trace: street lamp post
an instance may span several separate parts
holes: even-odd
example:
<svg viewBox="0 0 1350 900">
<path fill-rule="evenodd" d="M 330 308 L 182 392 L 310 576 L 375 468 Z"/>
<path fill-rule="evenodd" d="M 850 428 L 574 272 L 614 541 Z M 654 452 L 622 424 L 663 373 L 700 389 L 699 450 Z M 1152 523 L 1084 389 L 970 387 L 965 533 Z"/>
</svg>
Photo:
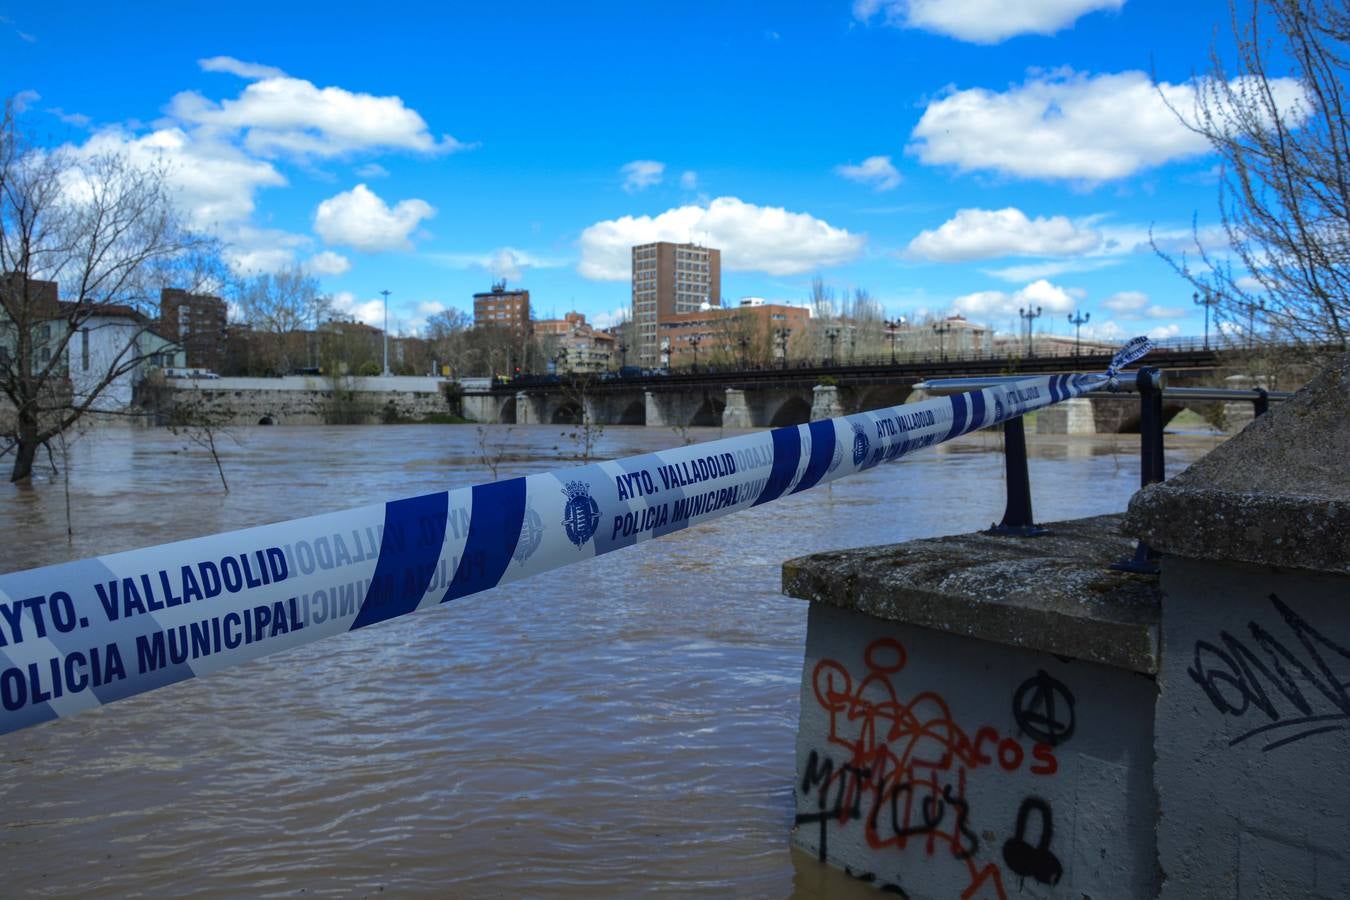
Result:
<svg viewBox="0 0 1350 900">
<path fill-rule="evenodd" d="M 698 349 L 701 343 L 701 337 L 698 335 L 692 335 L 687 341 L 693 351 L 693 371 L 697 372 L 698 354 Z"/>
<path fill-rule="evenodd" d="M 1264 311 L 1265 307 L 1264 298 L 1253 303 L 1249 303 L 1249 324 L 1247 336 L 1247 343 L 1249 349 L 1254 346 L 1254 320 L 1257 309 Z"/>
<path fill-rule="evenodd" d="M 388 297 L 391 292 L 387 289 L 380 292 L 383 296 L 384 300 L 384 319 L 383 342 L 383 376 L 390 376 L 388 356 Z"/>
<path fill-rule="evenodd" d="M 618 348 L 621 358 L 621 369 L 626 367 L 626 353 L 628 349 L 627 344 L 621 341 Z"/>
<path fill-rule="evenodd" d="M 938 334 L 940 342 L 940 357 L 942 361 L 946 361 L 945 350 L 945 335 L 952 330 L 952 325 L 947 321 L 942 323 L 934 323 L 933 328 L 934 332 Z"/>
<path fill-rule="evenodd" d="M 1030 357 L 1034 355 L 1034 320 L 1042 315 L 1042 307 L 1038 306 L 1033 310 L 1029 308 L 1019 308 L 1019 316 L 1026 322 L 1027 334 L 1027 356 Z"/>
<path fill-rule="evenodd" d="M 748 355 L 747 351 L 749 343 L 749 338 L 742 336 L 737 340 L 741 353 L 741 368 L 744 369 L 748 368 Z"/>
<path fill-rule="evenodd" d="M 826 335 L 829 341 L 830 349 L 828 364 L 834 365 L 835 346 L 839 333 L 837 328 L 831 327 L 826 330 Z"/>
<path fill-rule="evenodd" d="M 1193 304 L 1204 306 L 1205 314 L 1204 349 L 1209 350 L 1208 334 L 1209 336 L 1209 314 L 1210 308 L 1219 302 L 1220 295 L 1206 290 L 1204 299 L 1201 299 L 1198 293 L 1193 293 Z"/>
<path fill-rule="evenodd" d="M 790 328 L 784 327 L 777 330 L 777 335 L 779 339 L 781 348 L 781 368 L 785 370 L 787 368 L 788 354 L 788 340 L 791 332 Z"/>
<path fill-rule="evenodd" d="M 898 329 L 906 324 L 906 320 L 903 316 L 893 320 L 884 320 L 884 327 L 887 329 L 891 347 L 891 365 L 896 365 L 896 358 L 895 343 Z"/>
<path fill-rule="evenodd" d="M 1080 339 L 1081 325 L 1090 320 L 1090 312 L 1079 314 L 1076 310 L 1074 314 L 1068 315 L 1068 321 L 1075 326 L 1076 330 L 1075 337 L 1075 357 L 1080 356 Z"/>
</svg>

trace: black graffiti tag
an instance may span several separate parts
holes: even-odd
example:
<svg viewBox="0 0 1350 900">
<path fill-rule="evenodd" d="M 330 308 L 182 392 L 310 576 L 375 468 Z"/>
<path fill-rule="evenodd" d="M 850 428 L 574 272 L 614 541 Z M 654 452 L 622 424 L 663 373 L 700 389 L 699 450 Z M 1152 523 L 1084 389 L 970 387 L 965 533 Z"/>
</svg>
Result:
<svg viewBox="0 0 1350 900">
<path fill-rule="evenodd" d="M 1030 877 L 1043 884 L 1056 885 L 1062 877 L 1062 865 L 1050 848 L 1053 836 L 1053 823 L 1051 810 L 1047 802 L 1037 797 L 1028 797 L 1022 803 L 1018 813 L 1015 834 L 1003 846 L 1003 856 L 1010 870 L 1023 878 Z M 1029 814 L 1033 810 L 1040 814 L 1040 837 L 1034 846 L 1026 838 Z"/>
<path fill-rule="evenodd" d="M 1016 691 L 1013 698 L 1013 712 L 1016 723 L 1023 733 L 1037 741 L 1053 746 L 1057 746 L 1072 737 L 1075 727 L 1074 697 L 1068 687 L 1045 671 L 1039 669 L 1037 674 L 1023 683 Z"/>
</svg>

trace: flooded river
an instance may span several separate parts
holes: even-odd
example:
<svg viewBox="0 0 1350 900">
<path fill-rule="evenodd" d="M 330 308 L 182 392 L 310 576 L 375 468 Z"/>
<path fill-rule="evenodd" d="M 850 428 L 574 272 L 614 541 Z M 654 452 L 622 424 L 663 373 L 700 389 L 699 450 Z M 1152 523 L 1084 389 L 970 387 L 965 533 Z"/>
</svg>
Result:
<svg viewBox="0 0 1350 900">
<path fill-rule="evenodd" d="M 0 894 L 14 895 L 491 896 L 699 895 L 748 897 L 876 896 L 870 889 L 789 849 L 795 733 L 807 606 L 779 593 L 781 561 L 807 552 L 977 530 L 1000 518 L 1004 501 L 999 435 L 984 432 L 801 494 L 527 581 L 0 738 Z M 206 453 L 161 430 L 88 433 L 69 446 L 69 536 L 64 479 L 45 470 L 31 487 L 0 486 L 0 571 L 15 570 L 490 480 L 472 426 L 249 428 L 221 445 L 228 495 Z M 1138 484 L 1138 438 L 1032 438 L 1031 482 L 1039 521 L 1119 511 Z M 559 426 L 494 427 L 486 443 L 501 478 L 569 464 L 576 447 Z M 631 455 L 681 443 L 672 430 L 610 427 L 597 447 L 600 457 Z M 1214 438 L 1169 436 L 1169 472 L 1213 447 Z M 709 441 L 722 433 L 695 428 L 689 438 Z"/>
</svg>

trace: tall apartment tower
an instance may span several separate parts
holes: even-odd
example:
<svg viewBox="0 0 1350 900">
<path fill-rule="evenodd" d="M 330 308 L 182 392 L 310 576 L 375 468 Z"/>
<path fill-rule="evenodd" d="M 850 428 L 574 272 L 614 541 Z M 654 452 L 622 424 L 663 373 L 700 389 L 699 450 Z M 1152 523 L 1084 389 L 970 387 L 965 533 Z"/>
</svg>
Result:
<svg viewBox="0 0 1350 900">
<path fill-rule="evenodd" d="M 720 250 L 691 244 L 656 242 L 632 247 L 632 317 L 635 324 L 638 363 L 644 367 L 657 367 L 660 363 L 660 349 L 658 343 L 658 322 L 672 315 L 698 311 L 703 303 L 720 307 Z"/>
</svg>

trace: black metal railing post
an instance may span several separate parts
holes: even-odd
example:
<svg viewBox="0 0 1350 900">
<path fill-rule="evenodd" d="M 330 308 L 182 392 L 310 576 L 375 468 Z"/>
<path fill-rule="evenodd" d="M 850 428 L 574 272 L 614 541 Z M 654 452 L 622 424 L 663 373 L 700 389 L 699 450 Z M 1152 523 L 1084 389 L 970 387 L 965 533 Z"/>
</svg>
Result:
<svg viewBox="0 0 1350 900">
<path fill-rule="evenodd" d="M 1048 530 L 1035 524 L 1032 509 L 1024 423 L 1023 417 L 1019 416 L 1003 422 L 1007 495 L 1007 501 L 1002 521 L 989 529 L 989 533 L 1030 537 L 1048 534 Z"/>
<path fill-rule="evenodd" d="M 1258 417 L 1266 413 L 1269 408 L 1269 392 L 1263 387 L 1256 387 L 1256 397 L 1254 401 L 1254 415 Z"/>
<path fill-rule="evenodd" d="M 1163 390 L 1165 386 L 1165 376 L 1158 368 L 1144 367 L 1138 371 L 1136 383 L 1140 399 L 1141 488 L 1165 481 L 1163 424 Z M 1159 570 L 1159 554 L 1140 540 L 1133 556 L 1113 564 L 1111 568 L 1116 570 L 1156 575 Z"/>
</svg>

